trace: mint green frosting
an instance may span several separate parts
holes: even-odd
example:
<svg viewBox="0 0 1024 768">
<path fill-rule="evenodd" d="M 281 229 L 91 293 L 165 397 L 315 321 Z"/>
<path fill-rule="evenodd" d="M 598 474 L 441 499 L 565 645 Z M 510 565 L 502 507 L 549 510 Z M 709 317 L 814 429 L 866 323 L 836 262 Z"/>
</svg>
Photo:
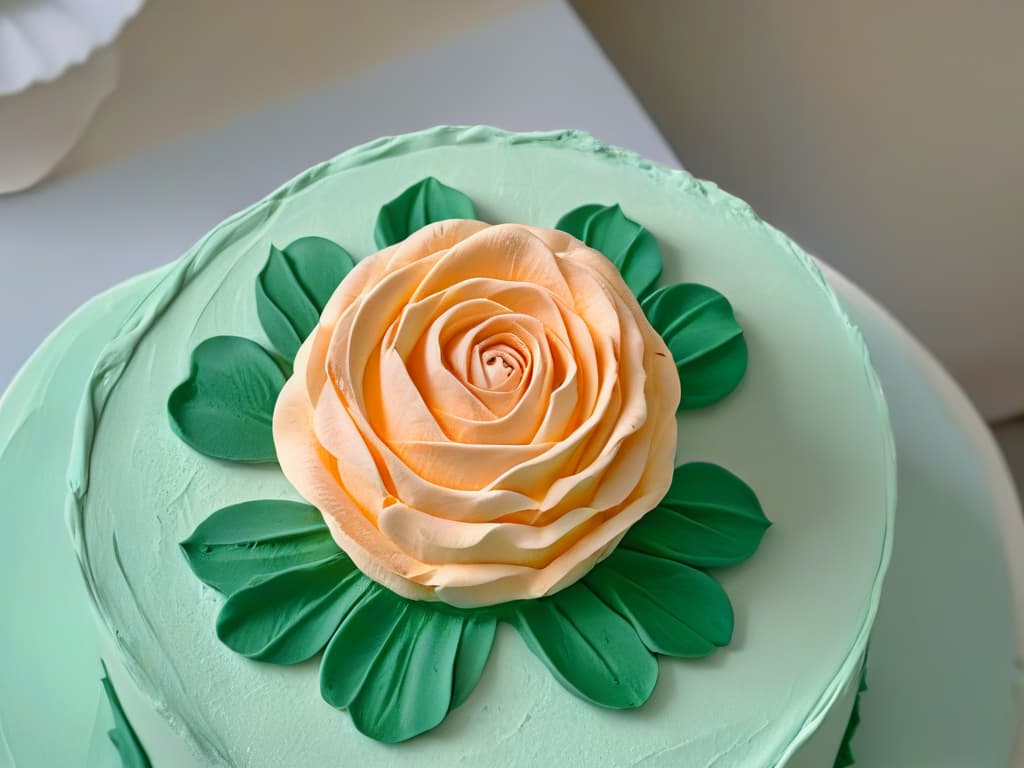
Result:
<svg viewBox="0 0 1024 768">
<path fill-rule="evenodd" d="M 0 595 L 0 612 L 9 631 L 0 632 L 0 705 L 0 766 L 81 765 L 89 746 L 96 740 L 102 755 L 117 759 L 104 730 L 96 735 L 97 713 L 110 716 L 97 681 L 100 672 L 98 642 L 90 634 L 93 626 L 92 613 L 76 559 L 67 540 L 63 512 L 67 490 L 59 479 L 66 468 L 75 416 L 82 393 L 100 350 L 116 335 L 126 315 L 145 298 L 160 276 L 158 271 L 137 277 L 89 301 L 56 329 L 28 361 L 0 399 L 0 483 L 4 496 L 0 557 L 15 586 Z M 54 738 L 56 717 L 61 738 Z M 56 703 L 52 691 L 61 692 Z"/>
<path fill-rule="evenodd" d="M 483 765 L 534 765 L 540 755 L 559 755 L 565 765 L 821 766 L 833 761 L 840 739 L 817 740 L 841 708 L 860 667 L 890 550 L 895 487 L 893 447 L 884 402 L 861 340 L 809 258 L 788 239 L 759 220 L 746 205 L 710 185 L 575 133 L 511 134 L 487 128 L 440 128 L 365 145 L 311 170 L 215 229 L 169 271 L 106 347 L 87 389 L 70 466 L 69 524 L 91 598 L 114 653 L 151 707 L 195 753 L 195 764 L 260 765 L 306 764 L 390 765 L 398 750 L 409 765 L 447 765 L 459 758 Z M 313 234 L 329 238 L 361 256 L 376 249 L 368 222 L 396 190 L 434 174 L 476 200 L 480 219 L 554 224 L 560 214 L 590 200 L 643 212 L 642 220 L 662 247 L 665 282 L 700 281 L 723 291 L 743 320 L 751 362 L 743 387 L 716 408 L 684 415 L 676 462 L 706 460 L 727 466 L 754 487 L 773 523 L 754 561 L 718 574 L 741 618 L 732 646 L 704 662 L 663 662 L 655 694 L 639 713 L 613 713 L 577 700 L 538 668 L 522 641 L 500 627 L 476 691 L 433 732 L 397 748 L 371 742 L 308 691 L 318 683 L 316 665 L 281 667 L 252 663 L 228 651 L 209 630 L 222 600 L 197 581 L 176 548 L 214 508 L 254 498 L 297 498 L 274 466 L 231 466 L 200 457 L 179 441 L 167 425 L 164 404 L 173 386 L 188 375 L 190 350 L 208 336 L 246 336 L 268 345 L 250 296 L 271 244 Z"/>
</svg>

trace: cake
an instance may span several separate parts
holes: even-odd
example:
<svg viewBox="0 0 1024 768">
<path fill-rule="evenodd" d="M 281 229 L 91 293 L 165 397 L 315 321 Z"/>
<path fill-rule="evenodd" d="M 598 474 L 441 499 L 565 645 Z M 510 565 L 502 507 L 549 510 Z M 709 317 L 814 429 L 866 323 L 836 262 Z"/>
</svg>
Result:
<svg viewBox="0 0 1024 768">
<path fill-rule="evenodd" d="M 884 399 L 859 334 L 805 252 L 719 188 L 575 132 L 516 134 L 485 127 L 440 128 L 365 144 L 315 167 L 211 231 L 181 259 L 119 294 L 116 327 L 99 340 L 71 444 L 67 524 L 95 614 L 115 726 L 112 735 L 126 766 L 246 765 L 721 766 L 813 768 L 849 764 L 870 631 L 890 553 L 896 464 Z"/>
</svg>

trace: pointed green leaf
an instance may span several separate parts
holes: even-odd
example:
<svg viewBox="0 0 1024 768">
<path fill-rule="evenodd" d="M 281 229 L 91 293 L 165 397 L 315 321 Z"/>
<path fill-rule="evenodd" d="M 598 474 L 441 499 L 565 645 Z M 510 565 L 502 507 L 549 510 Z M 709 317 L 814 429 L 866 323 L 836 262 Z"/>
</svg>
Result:
<svg viewBox="0 0 1024 768">
<path fill-rule="evenodd" d="M 728 644 L 732 635 L 734 617 L 729 599 L 723 588 L 707 573 L 674 561 L 626 549 L 620 546 L 585 577 L 585 582 L 601 600 L 631 623 L 650 651 L 677 657 L 694 658 L 706 656 L 717 648 Z"/>
<path fill-rule="evenodd" d="M 732 565 L 749 558 L 756 550 L 765 532 L 770 525 L 753 490 L 737 476 L 720 466 L 702 462 L 683 464 L 675 469 L 669 491 L 660 503 L 631 528 L 620 545 L 699 567 L 718 567 Z"/>
<path fill-rule="evenodd" d="M 102 686 L 112 712 L 114 727 L 108 731 L 108 737 L 113 744 L 119 756 L 123 768 L 150 768 L 151 763 L 135 732 L 127 718 L 104 665 L 103 668 L 104 674 L 101 680 Z"/>
<path fill-rule="evenodd" d="M 450 709 L 462 703 L 474 687 L 489 656 L 495 630 L 495 618 L 486 615 L 455 612 L 424 603 L 408 600 L 375 585 L 347 616 L 328 645 L 321 666 L 321 695 L 331 706 L 349 708 L 354 723 L 361 732 L 377 740 L 390 743 L 407 740 L 439 725 Z"/>
<path fill-rule="evenodd" d="M 187 379 L 173 390 L 168 400 L 168 412 L 172 429 L 188 445 L 207 456 L 243 462 L 276 462 L 276 453 L 272 433 L 272 416 L 277 397 L 285 381 L 285 375 L 273 357 L 255 342 L 235 336 L 219 336 L 204 340 L 192 353 L 190 374 Z"/>
<path fill-rule="evenodd" d="M 223 606 L 217 620 L 217 633 L 222 642 L 236 652 L 249 658 L 281 664 L 293 664 L 309 659 L 323 648 L 346 615 L 359 600 L 371 583 L 353 564 L 346 554 L 340 553 L 311 564 L 298 565 L 243 588 L 230 596 Z"/>
<path fill-rule="evenodd" d="M 618 205 L 606 206 L 588 204 L 575 209 L 564 215 L 556 225 L 557 229 L 564 231 L 604 254 L 618 269 L 627 285 L 638 298 L 643 298 L 657 282 L 662 273 L 662 258 L 660 249 L 653 235 L 642 226 L 624 215 Z"/>
<path fill-rule="evenodd" d="M 360 732 L 382 742 L 393 743 L 406 740 L 430 730 L 441 723 L 451 707 L 455 665 L 461 633 L 462 619 L 429 606 L 411 601 L 400 632 L 394 632 L 373 665 L 370 684 L 363 687 L 349 707 L 353 722 Z"/>
<path fill-rule="evenodd" d="M 307 504 L 284 500 L 254 500 L 222 508 L 208 517 L 181 546 L 192 570 L 202 581 L 225 594 L 230 594 L 255 581 L 298 565 L 317 562 L 339 552 L 319 511 Z"/>
<path fill-rule="evenodd" d="M 301 344 L 316 326 L 320 315 L 333 292 L 354 265 L 354 260 L 346 250 L 332 241 L 319 237 L 304 237 L 293 242 L 283 250 L 271 246 L 267 261 L 256 282 L 256 303 L 258 316 L 265 331 L 276 349 L 288 360 L 292 360 Z"/>
<path fill-rule="evenodd" d="M 427 604 L 404 599 L 381 587 L 375 587 L 347 616 L 327 647 L 321 667 L 321 694 L 326 701 L 336 707 L 348 707 L 357 730 L 379 741 L 392 743 L 406 740 L 433 728 L 442 721 L 451 707 L 457 662 L 465 619 Z"/>
<path fill-rule="evenodd" d="M 475 219 L 477 215 L 472 201 L 463 193 L 442 183 L 433 177 L 428 177 L 409 187 L 382 207 L 378 215 L 374 235 L 376 243 L 380 249 L 400 242 L 414 232 L 429 224 L 450 219 Z"/>
<path fill-rule="evenodd" d="M 319 314 L 324 308 L 340 283 L 355 265 L 355 261 L 346 249 L 329 239 L 316 236 L 307 236 L 293 241 L 283 251 L 287 263 L 294 275 L 297 282 L 311 301 Z"/>
<path fill-rule="evenodd" d="M 495 635 L 496 621 L 493 617 L 481 615 L 477 616 L 471 615 L 465 618 L 462 627 L 462 632 L 455 664 L 451 708 L 453 709 L 463 704 L 477 684 L 491 652 Z"/>
<path fill-rule="evenodd" d="M 618 709 L 638 707 L 648 699 L 656 683 L 658 671 L 657 661 L 628 622 L 604 603 L 581 581 L 549 597 L 514 604 L 509 620 L 514 624 L 532 652 L 541 659 L 564 687 L 581 697 L 598 705 Z"/>
<path fill-rule="evenodd" d="M 331 639 L 325 651 L 320 670 L 321 697 L 328 703 L 337 708 L 349 707 L 368 680 L 374 664 L 393 634 L 404 632 L 403 622 L 410 602 L 373 583 L 360 601 L 347 615 Z"/>
<path fill-rule="evenodd" d="M 580 206 L 565 214 L 559 219 L 555 226 L 555 229 L 565 232 L 582 241 L 584 232 L 588 221 L 592 216 L 608 207 L 601 204 L 594 203 Z"/>
<path fill-rule="evenodd" d="M 680 409 L 700 408 L 713 404 L 733 391 L 739 384 L 746 370 L 748 354 L 744 335 L 734 316 L 732 307 L 726 298 L 712 288 L 694 283 L 685 283 L 662 287 L 643 301 L 643 309 L 652 325 L 664 339 L 672 355 L 679 373 L 681 385 Z"/>
</svg>

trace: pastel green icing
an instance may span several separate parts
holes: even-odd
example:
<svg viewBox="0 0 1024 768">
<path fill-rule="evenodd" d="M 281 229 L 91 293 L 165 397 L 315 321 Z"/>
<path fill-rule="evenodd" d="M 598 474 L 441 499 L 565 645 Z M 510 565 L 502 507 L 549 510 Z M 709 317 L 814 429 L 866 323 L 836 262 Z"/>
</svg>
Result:
<svg viewBox="0 0 1024 768">
<path fill-rule="evenodd" d="M 776 525 L 758 555 L 756 569 L 740 566 L 720 575 L 744 623 L 736 628 L 742 641 L 709 663 L 662 663 L 661 683 L 638 719 L 578 702 L 527 662 L 525 646 L 499 630 L 480 688 L 434 732 L 401 747 L 403 758 L 420 765 L 448 764 L 457 755 L 483 764 L 530 765 L 537 749 L 566 749 L 580 765 L 607 766 L 646 760 L 646 765 L 783 765 L 819 727 L 858 668 L 887 564 L 895 484 L 892 446 L 884 404 L 862 343 L 806 254 L 718 188 L 574 133 L 516 135 L 485 128 L 440 129 L 372 143 L 319 166 L 217 228 L 178 263 L 104 351 L 88 389 L 70 470 L 73 491 L 68 517 L 89 590 L 133 680 L 199 754 L 200 762 L 259 765 L 328 763 L 343 753 L 354 765 L 388 764 L 389 748 L 361 739 L 327 707 L 310 705 L 308 692 L 315 668 L 254 666 L 223 649 L 208 631 L 220 600 L 205 594 L 175 550 L 212 508 L 252 497 L 283 498 L 293 494 L 273 467 L 229 468 L 190 453 L 167 428 L 162 406 L 172 385 L 187 373 L 189 350 L 208 335 L 231 334 L 262 338 L 250 293 L 271 242 L 288 242 L 314 229 L 362 254 L 374 250 L 365 224 L 396 189 L 436 172 L 477 201 L 482 219 L 545 222 L 589 199 L 616 201 L 638 211 L 663 248 L 666 280 L 699 280 L 716 286 L 744 311 L 752 366 L 743 387 L 721 408 L 687 414 L 680 436 L 679 460 L 704 459 L 727 465 L 752 484 Z M 252 689 L 274 692 L 261 698 L 245 694 Z M 348 204 L 344 216 L 336 214 L 339 198 Z M 762 289 L 768 274 L 774 290 Z"/>
<path fill-rule="evenodd" d="M 0 631 L 0 656 L 7 661 L 0 665 L 0 766 L 79 766 L 92 740 L 98 706 L 107 709 L 97 683 L 99 649 L 93 631 L 92 613 L 75 556 L 68 544 L 63 512 L 67 491 L 60 479 L 66 470 L 76 410 L 100 349 L 117 333 L 125 316 L 145 298 L 160 276 L 156 271 L 137 277 L 91 300 L 62 323 L 38 348 L 0 398 L 0 482 L 4 502 L 0 510 L 0 559 L 15 586 L 0 593 L 0 611 L 6 631 Z M 54 697 L 42 693 L 59 691 L 61 704 L 59 738 L 54 738 Z M 103 732 L 101 745 L 110 753 L 114 752 Z"/>
<path fill-rule="evenodd" d="M 860 676 L 858 672 L 851 677 L 837 695 L 827 715 L 815 730 L 794 754 L 790 756 L 785 764 L 785 768 L 830 768 L 839 755 L 842 740 L 848 725 L 857 696 Z"/>
</svg>

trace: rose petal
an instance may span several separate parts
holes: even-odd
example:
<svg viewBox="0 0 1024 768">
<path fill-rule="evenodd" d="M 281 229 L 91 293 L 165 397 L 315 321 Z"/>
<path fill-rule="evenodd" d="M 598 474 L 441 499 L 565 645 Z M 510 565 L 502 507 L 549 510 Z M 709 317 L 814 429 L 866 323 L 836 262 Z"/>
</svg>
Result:
<svg viewBox="0 0 1024 768">
<path fill-rule="evenodd" d="M 296 356 L 295 373 L 282 392 L 274 418 L 275 441 L 285 475 L 322 512 L 335 540 L 363 571 L 398 594 L 468 606 L 543 596 L 573 583 L 609 553 L 627 529 L 660 500 L 670 484 L 674 459 L 679 382 L 672 359 L 611 262 L 564 233 L 517 226 L 454 221 L 431 225 L 357 265 L 329 301 L 318 325 Z"/>
</svg>

